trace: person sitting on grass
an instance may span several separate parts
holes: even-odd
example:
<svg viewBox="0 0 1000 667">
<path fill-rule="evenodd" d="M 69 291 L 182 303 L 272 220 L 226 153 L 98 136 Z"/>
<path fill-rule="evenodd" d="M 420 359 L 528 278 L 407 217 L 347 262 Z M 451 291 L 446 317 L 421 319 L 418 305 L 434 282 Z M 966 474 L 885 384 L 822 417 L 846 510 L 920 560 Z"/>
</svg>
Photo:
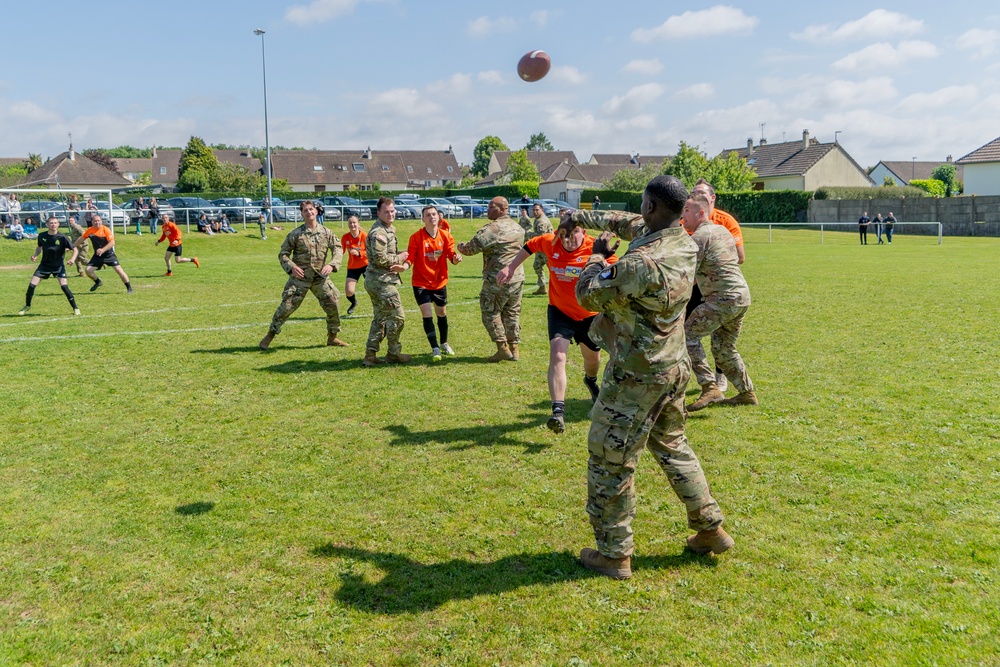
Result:
<svg viewBox="0 0 1000 667">
<path fill-rule="evenodd" d="M 237 231 L 231 227 L 227 216 L 223 213 L 219 222 L 219 231 L 226 233 L 232 233 L 236 235 Z"/>
<path fill-rule="evenodd" d="M 197 221 L 196 222 L 199 232 L 202 232 L 210 236 L 214 234 L 211 223 L 208 219 L 206 213 L 201 213 Z"/>
<path fill-rule="evenodd" d="M 17 218 L 12 218 L 9 227 L 8 234 L 8 238 L 18 241 L 22 241 L 24 238 L 24 229 L 20 222 Z"/>
</svg>

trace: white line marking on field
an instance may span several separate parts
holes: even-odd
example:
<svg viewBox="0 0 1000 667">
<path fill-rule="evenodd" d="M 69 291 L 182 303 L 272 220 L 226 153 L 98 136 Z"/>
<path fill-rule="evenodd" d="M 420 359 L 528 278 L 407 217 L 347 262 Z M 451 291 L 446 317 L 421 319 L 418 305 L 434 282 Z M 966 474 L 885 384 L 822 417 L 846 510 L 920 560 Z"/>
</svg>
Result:
<svg viewBox="0 0 1000 667">
<path fill-rule="evenodd" d="M 76 321 L 95 318 L 119 317 L 198 310 L 206 308 L 225 308 L 274 303 L 274 300 L 229 304 L 218 304 L 190 307 L 179 307 L 117 313 L 96 314 L 76 316 L 72 315 L 42 319 L 34 319 L 5 323 L 0 323 L 0 327 L 7 327 L 65 321 Z"/>
</svg>

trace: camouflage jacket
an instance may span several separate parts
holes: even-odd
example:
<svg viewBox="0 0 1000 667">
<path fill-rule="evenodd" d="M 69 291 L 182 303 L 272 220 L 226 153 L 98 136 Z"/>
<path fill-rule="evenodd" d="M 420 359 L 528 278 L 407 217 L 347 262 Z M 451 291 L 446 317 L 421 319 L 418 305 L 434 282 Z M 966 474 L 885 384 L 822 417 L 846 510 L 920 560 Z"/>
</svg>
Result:
<svg viewBox="0 0 1000 667">
<path fill-rule="evenodd" d="M 399 274 L 389 271 L 391 266 L 401 264 L 399 256 L 395 226 L 387 226 L 377 219 L 367 234 L 366 249 L 368 261 L 368 267 L 365 274 L 366 285 L 370 283 L 393 284 L 401 284 L 401 279 Z"/>
<path fill-rule="evenodd" d="M 75 243 L 84 233 L 85 229 L 70 217 L 69 220 L 70 234 L 71 240 Z"/>
<path fill-rule="evenodd" d="M 548 217 L 544 213 L 540 217 L 535 219 L 534 222 L 532 238 L 543 235 L 544 234 L 553 233 L 554 229 Z"/>
<path fill-rule="evenodd" d="M 697 246 L 681 226 L 650 232 L 640 216 L 619 212 L 581 211 L 573 214 L 574 221 L 588 228 L 611 231 L 631 242 L 627 251 L 616 264 L 609 264 L 601 255 L 591 255 L 576 285 L 576 297 L 583 308 L 600 312 L 590 330 L 590 337 L 609 353 L 613 376 L 619 380 L 629 376 L 641 382 L 653 383 L 666 382 L 672 368 L 688 361 L 684 328 L 684 311 L 692 292 L 697 256 Z"/>
<path fill-rule="evenodd" d="M 696 273 L 696 281 L 705 301 L 736 306 L 749 306 L 751 302 L 749 288 L 739 266 L 735 242 L 731 233 L 726 228 L 707 222 L 700 225 L 690 237 L 698 246 Z"/>
<path fill-rule="evenodd" d="M 529 240 L 533 231 L 532 219 L 526 215 L 522 214 L 519 219 L 518 222 L 520 226 L 525 232 L 525 241 Z"/>
<path fill-rule="evenodd" d="M 498 272 L 511 263 L 524 244 L 524 230 L 511 218 L 505 215 L 488 223 L 478 230 L 471 240 L 461 246 L 462 254 L 469 255 L 483 253 L 483 269 L 482 274 L 484 281 L 495 282 Z M 512 275 L 509 282 L 515 284 L 524 281 L 524 266 L 519 266 Z"/>
<path fill-rule="evenodd" d="M 320 276 L 320 272 L 324 265 L 329 264 L 335 272 L 339 269 L 342 258 L 342 250 L 340 241 L 336 234 L 321 224 L 311 230 L 303 224 L 293 230 L 285 237 L 278 255 L 279 261 L 285 272 L 291 274 L 293 264 L 304 271 L 304 281 L 311 281 Z M 332 252 L 331 260 L 326 262 L 327 250 Z"/>
</svg>

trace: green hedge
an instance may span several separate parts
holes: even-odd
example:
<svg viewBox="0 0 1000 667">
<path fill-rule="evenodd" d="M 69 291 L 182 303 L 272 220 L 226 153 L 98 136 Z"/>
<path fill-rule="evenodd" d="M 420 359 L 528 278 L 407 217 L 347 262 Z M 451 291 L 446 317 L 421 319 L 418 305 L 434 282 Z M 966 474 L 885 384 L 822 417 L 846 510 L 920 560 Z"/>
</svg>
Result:
<svg viewBox="0 0 1000 667">
<path fill-rule="evenodd" d="M 603 189 L 599 190 L 593 189 L 584 189 L 581 194 L 581 203 L 593 203 L 594 197 L 599 195 L 603 205 L 613 203 L 620 203 L 626 205 L 626 210 L 632 212 L 639 212 L 641 206 L 642 192 L 636 192 L 619 190 Z"/>
<path fill-rule="evenodd" d="M 848 200 L 871 199 L 894 199 L 927 197 L 927 193 L 918 188 L 909 186 L 882 186 L 877 188 L 867 187 L 822 187 L 816 190 L 814 197 L 818 200 Z"/>
<path fill-rule="evenodd" d="M 784 191 L 750 191 L 734 193 L 718 193 L 716 204 L 719 208 L 733 215 L 738 221 L 753 222 L 800 222 L 806 219 L 809 201 L 813 193 L 790 190 Z M 640 210 L 642 193 L 616 190 L 583 190 L 581 197 L 582 202 L 592 203 L 595 195 L 600 196 L 603 205 L 614 203 L 625 203 L 628 211 L 636 212 Z"/>
<path fill-rule="evenodd" d="M 947 186 L 943 181 L 936 179 L 915 179 L 910 181 L 911 185 L 924 191 L 932 196 L 941 197 L 945 197 L 947 193 Z"/>
</svg>

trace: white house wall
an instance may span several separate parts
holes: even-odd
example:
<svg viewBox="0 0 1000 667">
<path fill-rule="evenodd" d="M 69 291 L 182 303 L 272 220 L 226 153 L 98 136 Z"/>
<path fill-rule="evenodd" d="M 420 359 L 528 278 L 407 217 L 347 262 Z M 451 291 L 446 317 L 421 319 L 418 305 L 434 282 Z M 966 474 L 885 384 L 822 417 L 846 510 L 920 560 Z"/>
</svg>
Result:
<svg viewBox="0 0 1000 667">
<path fill-rule="evenodd" d="M 964 165 L 964 195 L 1000 195 L 1000 163 L 973 163 Z"/>
</svg>

